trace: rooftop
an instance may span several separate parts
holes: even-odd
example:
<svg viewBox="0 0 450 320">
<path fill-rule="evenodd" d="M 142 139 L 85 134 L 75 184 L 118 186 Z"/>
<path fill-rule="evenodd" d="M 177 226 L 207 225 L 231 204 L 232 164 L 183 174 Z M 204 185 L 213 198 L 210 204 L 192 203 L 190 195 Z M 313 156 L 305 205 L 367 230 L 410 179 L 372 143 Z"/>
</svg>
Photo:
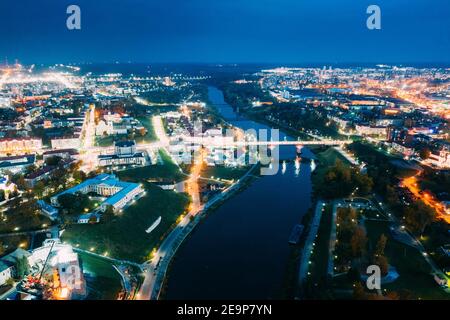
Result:
<svg viewBox="0 0 450 320">
<path fill-rule="evenodd" d="M 113 205 L 120 201 L 123 197 L 134 189 L 140 186 L 138 185 L 140 184 L 121 181 L 113 174 L 108 174 L 104 173 L 106 174 L 101 174 L 93 178 L 87 180 L 74 187 L 64 191 L 53 197 L 58 197 L 64 194 L 70 193 L 73 194 L 79 192 L 88 186 L 93 185 L 102 185 L 110 187 L 116 187 L 120 190 L 105 200 L 103 204 L 109 205 Z"/>
</svg>

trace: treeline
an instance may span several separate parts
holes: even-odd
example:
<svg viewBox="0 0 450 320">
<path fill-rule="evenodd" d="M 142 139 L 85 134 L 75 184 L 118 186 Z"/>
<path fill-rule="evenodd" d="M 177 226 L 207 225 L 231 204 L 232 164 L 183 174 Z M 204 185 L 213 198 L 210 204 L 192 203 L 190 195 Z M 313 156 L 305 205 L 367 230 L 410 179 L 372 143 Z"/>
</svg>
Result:
<svg viewBox="0 0 450 320">
<path fill-rule="evenodd" d="M 382 276 L 387 275 L 389 266 L 387 258 L 384 251 L 387 243 L 387 237 L 382 233 L 374 249 L 369 249 L 369 241 L 364 227 L 359 224 L 359 220 L 358 213 L 352 208 L 342 208 L 338 210 L 337 221 L 338 230 L 337 235 L 337 244 L 335 250 L 337 272 L 349 270 L 349 276 L 351 281 L 361 281 L 360 272 L 365 266 L 373 264 L 380 266 Z"/>
<path fill-rule="evenodd" d="M 356 168 L 345 166 L 340 160 L 336 160 L 335 165 L 329 168 L 324 175 L 320 186 L 317 190 L 318 195 L 326 199 L 343 198 L 350 196 L 351 194 L 356 195 L 361 195 L 361 196 L 369 194 L 372 190 L 373 184 L 373 180 L 368 175 L 360 173 L 360 171 Z"/>
<path fill-rule="evenodd" d="M 254 100 L 267 101 L 274 102 L 273 98 L 267 93 L 262 91 L 258 84 L 256 82 L 254 83 L 237 84 L 232 82 L 226 83 L 220 83 L 220 88 L 223 92 L 225 101 L 229 104 L 234 108 L 238 108 L 242 110 L 251 106 Z"/>
<path fill-rule="evenodd" d="M 308 108 L 297 104 L 289 103 L 278 103 L 264 110 L 264 117 L 269 120 L 275 121 L 282 125 L 291 129 L 303 131 L 309 130 L 334 137 L 338 136 L 338 128 L 335 122 L 329 120 L 326 116 L 326 110 L 320 107 L 314 108 Z"/>
</svg>

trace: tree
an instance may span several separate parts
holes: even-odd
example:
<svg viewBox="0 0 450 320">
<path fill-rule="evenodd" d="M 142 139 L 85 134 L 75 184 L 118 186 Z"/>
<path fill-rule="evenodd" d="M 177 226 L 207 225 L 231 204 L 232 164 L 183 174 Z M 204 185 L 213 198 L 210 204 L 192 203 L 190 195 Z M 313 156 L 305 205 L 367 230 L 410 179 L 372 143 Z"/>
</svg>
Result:
<svg viewBox="0 0 450 320">
<path fill-rule="evenodd" d="M 421 201 L 420 200 L 415 202 L 411 205 L 404 208 L 404 213 L 405 221 L 408 227 L 412 232 L 422 235 L 426 227 L 432 223 L 435 219 L 435 213 L 433 209 Z"/>
<path fill-rule="evenodd" d="M 12 182 L 15 183 L 20 190 L 26 190 L 27 188 L 27 186 L 23 174 L 16 174 L 18 175 L 14 175 L 12 179 Z"/>
<path fill-rule="evenodd" d="M 111 222 L 114 218 L 115 217 L 114 210 L 112 206 L 108 206 L 104 213 L 102 215 L 101 220 L 106 223 Z"/>
<path fill-rule="evenodd" d="M 46 189 L 46 187 L 43 181 L 38 181 L 35 185 L 33 189 L 33 192 L 36 197 L 41 198 L 42 198 Z"/>
<path fill-rule="evenodd" d="M 358 300 L 367 300 L 368 298 L 368 294 L 360 282 L 358 282 L 354 285 L 353 294 L 353 299 Z"/>
<path fill-rule="evenodd" d="M 1 241 L 0 244 L 0 256 L 4 254 L 5 252 L 5 248 L 3 243 Z"/>
<path fill-rule="evenodd" d="M 60 161 L 61 163 L 62 158 L 58 156 L 54 156 L 47 158 L 45 161 L 46 165 L 51 166 L 55 166 L 59 165 Z"/>
<path fill-rule="evenodd" d="M 379 266 L 380 267 L 381 275 L 383 276 L 387 275 L 389 267 L 388 260 L 384 255 L 379 255 L 374 257 L 374 264 Z"/>
<path fill-rule="evenodd" d="M 356 282 L 360 282 L 361 280 L 361 276 L 360 271 L 356 268 L 350 268 L 348 272 L 347 271 L 347 276 L 348 280 L 352 282 L 352 283 Z"/>
<path fill-rule="evenodd" d="M 73 174 L 73 178 L 78 182 L 82 182 L 82 181 L 86 180 L 87 176 L 86 173 L 80 170 L 75 170 Z"/>
<path fill-rule="evenodd" d="M 375 254 L 377 256 L 383 256 L 387 241 L 387 237 L 383 234 L 382 234 L 379 239 L 376 246 L 374 255 Z"/>
<path fill-rule="evenodd" d="M 91 203 L 88 196 L 84 194 L 80 193 L 74 194 L 65 193 L 67 194 L 63 194 L 58 197 L 58 202 L 61 207 L 66 210 L 68 214 L 79 214 L 84 211 L 90 207 Z"/>
<path fill-rule="evenodd" d="M 20 279 L 21 279 L 29 274 L 29 265 L 28 260 L 26 256 L 22 256 L 22 257 L 17 258 L 16 265 L 16 276 Z"/>
<path fill-rule="evenodd" d="M 386 185 L 386 187 L 385 191 L 387 203 L 391 206 L 392 206 L 398 203 L 399 202 L 399 198 L 397 193 L 395 190 L 395 188 L 390 185 Z"/>
<path fill-rule="evenodd" d="M 365 232 L 363 228 L 361 227 L 357 227 L 352 237 L 350 242 L 352 250 L 352 253 L 353 257 L 357 258 L 361 257 L 364 253 L 366 249 L 366 245 L 368 240 Z"/>
<path fill-rule="evenodd" d="M 428 159 L 430 157 L 431 153 L 430 149 L 426 147 L 425 147 L 421 149 L 419 153 L 420 157 L 424 160 Z"/>
<path fill-rule="evenodd" d="M 358 192 L 359 194 L 364 195 L 369 194 L 372 190 L 374 184 L 372 178 L 370 177 L 366 174 L 362 174 L 357 171 L 353 174 L 355 182 L 355 183 L 358 187 L 359 191 Z"/>
<path fill-rule="evenodd" d="M 25 170 L 25 175 L 31 174 L 32 173 L 37 170 L 37 167 L 34 165 L 30 165 L 26 167 Z"/>
</svg>

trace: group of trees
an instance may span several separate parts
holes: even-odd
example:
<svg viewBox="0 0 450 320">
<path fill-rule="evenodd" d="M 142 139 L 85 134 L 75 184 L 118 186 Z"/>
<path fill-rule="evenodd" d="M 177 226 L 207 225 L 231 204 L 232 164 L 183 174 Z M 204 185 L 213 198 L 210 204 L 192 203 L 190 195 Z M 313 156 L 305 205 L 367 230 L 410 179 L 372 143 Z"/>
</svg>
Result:
<svg viewBox="0 0 450 320">
<path fill-rule="evenodd" d="M 65 167 L 59 157 L 54 157 L 47 159 L 46 164 L 50 166 L 54 166 L 55 168 L 51 173 L 48 179 L 39 181 L 30 189 L 25 180 L 26 176 L 38 169 L 34 166 L 27 167 L 24 173 L 19 173 L 11 176 L 11 181 L 17 185 L 18 189 L 29 192 L 30 199 L 34 197 L 42 198 L 48 195 L 67 188 L 75 184 L 77 184 L 83 181 L 87 178 L 86 174 L 80 170 L 81 162 L 74 162 L 69 167 Z"/>
<path fill-rule="evenodd" d="M 380 268 L 382 276 L 383 276 L 387 275 L 389 267 L 388 260 L 386 256 L 385 255 L 385 249 L 387 241 L 387 237 L 383 234 L 382 234 L 379 239 L 377 243 L 374 251 L 371 258 L 371 264 L 378 265 Z"/>
<path fill-rule="evenodd" d="M 58 202 L 64 213 L 71 215 L 79 214 L 85 211 L 85 209 L 92 209 L 92 201 L 90 200 L 88 195 L 81 193 L 69 194 L 71 193 L 67 193 L 59 196 L 58 198 Z"/>
<path fill-rule="evenodd" d="M 358 225 L 358 213 L 352 208 L 340 208 L 337 215 L 338 232 L 337 237 L 338 242 L 335 249 L 335 253 L 337 256 L 337 264 L 345 268 L 350 266 L 352 261 L 355 260 L 359 261 L 365 255 L 368 240 L 364 228 Z"/>
<path fill-rule="evenodd" d="M 426 227 L 428 227 L 431 223 L 435 221 L 436 212 L 430 207 L 420 200 L 417 200 L 410 205 L 403 208 L 403 214 L 405 219 L 405 223 L 408 229 L 414 233 L 420 235 L 424 233 Z"/>
<path fill-rule="evenodd" d="M 371 253 L 368 249 L 369 240 L 365 230 L 362 226 L 358 224 L 358 214 L 353 208 L 340 208 L 337 216 L 338 232 L 337 236 L 338 242 L 336 246 L 335 252 L 337 256 L 337 265 L 345 268 L 351 266 L 353 271 L 366 264 L 374 264 L 379 266 L 383 276 L 387 274 L 388 270 L 388 260 L 385 254 L 385 249 L 387 241 L 387 238 L 383 233 L 380 237 L 375 247 Z M 358 280 L 359 276 L 353 278 L 353 280 Z"/>
<path fill-rule="evenodd" d="M 372 191 L 373 181 L 368 175 L 360 173 L 358 169 L 346 166 L 339 160 L 337 160 L 334 166 L 329 168 L 324 175 L 322 183 L 318 191 L 323 198 L 338 198 L 347 197 L 354 192 L 359 195 L 364 195 L 368 194 Z"/>
<path fill-rule="evenodd" d="M 23 230 L 27 230 L 32 229 L 39 228 L 43 222 L 47 220 L 40 215 L 40 211 L 35 199 L 29 199 L 26 201 L 22 201 L 22 198 L 16 198 L 8 203 L 8 209 L 4 213 L 6 219 L 0 223 L 0 232 L 9 232 L 13 231 L 15 227 L 19 227 Z"/>
<path fill-rule="evenodd" d="M 28 275 L 30 272 L 30 266 L 28 260 L 28 259 L 25 255 L 21 257 L 18 257 L 16 260 L 15 268 L 16 266 L 16 274 L 15 274 L 18 279 L 21 279 Z"/>
<path fill-rule="evenodd" d="M 417 234 L 423 234 L 426 228 L 432 224 L 435 220 L 435 211 L 420 200 L 415 200 L 411 205 L 407 206 L 402 205 L 399 199 L 399 195 L 395 187 L 399 181 L 397 177 L 400 173 L 400 169 L 390 162 L 390 158 L 384 154 L 375 150 L 371 146 L 359 142 L 355 142 L 349 146 L 362 160 L 368 163 L 368 175 L 373 182 L 373 187 L 374 191 L 381 195 L 385 200 L 391 209 L 400 217 L 404 217 L 407 228 L 411 231 Z M 443 185 L 450 188 L 450 176 L 425 169 L 422 175 L 422 179 L 428 181 L 434 181 L 428 184 L 434 186 L 436 190 L 449 190 L 438 187 Z"/>
<path fill-rule="evenodd" d="M 358 158 L 367 163 L 367 174 L 372 179 L 374 191 L 383 196 L 385 196 L 387 192 L 387 188 L 396 184 L 396 177 L 399 173 L 397 167 L 390 162 L 391 159 L 385 154 L 376 150 L 373 146 L 360 142 L 354 142 L 347 147 L 358 156 Z"/>
<path fill-rule="evenodd" d="M 257 83 L 251 82 L 252 83 L 239 84 L 232 82 L 224 82 L 219 85 L 223 92 L 225 101 L 229 104 L 235 108 L 242 110 L 251 106 L 254 99 L 257 99 L 261 101 L 270 101 L 274 102 L 273 98 L 267 93 L 263 92 Z"/>
<path fill-rule="evenodd" d="M 366 291 L 363 285 L 359 282 L 356 282 L 353 291 L 353 299 L 358 300 L 412 300 L 416 298 L 410 291 L 406 290 L 392 291 L 385 295 L 379 295 L 381 294 Z"/>
<path fill-rule="evenodd" d="M 335 122 L 329 120 L 326 115 L 326 111 L 320 107 L 312 109 L 304 106 L 303 107 L 292 103 L 276 103 L 265 111 L 265 119 L 274 120 L 283 126 L 292 129 L 303 131 L 310 130 L 315 131 L 319 131 L 323 134 L 336 137 L 338 134 L 338 127 Z"/>
</svg>

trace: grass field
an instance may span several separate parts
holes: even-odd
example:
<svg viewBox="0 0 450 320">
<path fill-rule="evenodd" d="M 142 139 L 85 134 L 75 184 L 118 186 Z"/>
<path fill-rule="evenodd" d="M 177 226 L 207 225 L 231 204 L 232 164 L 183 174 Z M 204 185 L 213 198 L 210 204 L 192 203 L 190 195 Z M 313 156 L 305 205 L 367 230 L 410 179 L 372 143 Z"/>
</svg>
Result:
<svg viewBox="0 0 450 320">
<path fill-rule="evenodd" d="M 137 118 L 147 130 L 147 134 L 145 136 L 141 137 L 136 137 L 136 141 L 137 143 L 146 142 L 150 142 L 158 140 L 155 134 L 152 122 L 151 116 L 146 116 L 148 117 L 139 117 Z"/>
<path fill-rule="evenodd" d="M 114 145 L 114 143 L 116 136 L 96 136 L 95 139 L 95 145 L 98 146 L 102 147 L 106 147 Z"/>
<path fill-rule="evenodd" d="M 215 179 L 219 178 L 227 180 L 232 180 L 232 179 L 236 180 L 243 176 L 249 169 L 249 167 L 243 167 L 235 168 L 223 166 L 216 166 L 212 167 L 207 167 L 202 170 L 202 172 L 201 176 L 205 178 L 210 178 L 214 177 Z"/>
<path fill-rule="evenodd" d="M 122 180 L 139 182 L 142 181 L 155 179 L 156 180 L 168 180 L 181 181 L 187 178 L 180 170 L 177 165 L 173 163 L 169 156 L 162 150 L 160 152 L 160 156 L 163 161 L 163 165 L 154 165 L 143 167 L 136 168 L 117 172 L 118 177 Z"/>
<path fill-rule="evenodd" d="M 63 241 L 76 245 L 85 250 L 91 250 L 96 253 L 103 254 L 107 252 L 109 256 L 120 259 L 124 259 L 139 262 L 145 261 L 154 247 L 158 245 L 179 216 L 184 212 L 189 202 L 188 196 L 184 194 L 178 194 L 171 191 L 165 191 L 152 184 L 143 182 L 146 190 L 146 195 L 134 204 L 125 209 L 123 213 L 114 217 L 111 221 L 92 225 L 87 224 L 79 225 L 69 225 L 62 236 Z M 162 221 L 154 231 L 148 234 L 144 231 L 160 216 L 162 217 Z"/>
<path fill-rule="evenodd" d="M 111 300 L 116 299 L 121 288 L 121 280 L 120 276 L 109 261 L 84 253 L 79 253 L 79 254 L 86 280 L 88 289 L 88 295 L 87 299 L 98 300 Z"/>
</svg>

